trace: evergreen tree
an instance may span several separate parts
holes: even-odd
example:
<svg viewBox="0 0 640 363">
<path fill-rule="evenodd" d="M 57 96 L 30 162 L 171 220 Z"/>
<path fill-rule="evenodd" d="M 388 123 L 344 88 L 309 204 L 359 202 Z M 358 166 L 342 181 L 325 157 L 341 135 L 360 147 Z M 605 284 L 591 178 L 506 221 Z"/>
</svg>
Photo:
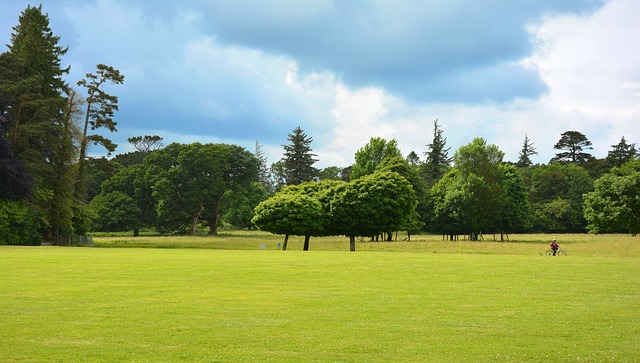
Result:
<svg viewBox="0 0 640 363">
<path fill-rule="evenodd" d="M 63 75 L 68 73 L 68 68 L 61 68 L 61 57 L 67 52 L 67 48 L 58 45 L 60 37 L 54 36 L 50 28 L 48 15 L 42 13 L 42 6 L 34 7 L 28 6 L 21 14 L 11 36 L 8 53 L 0 55 L 0 73 L 2 81 L 0 85 L 0 99 L 5 100 L 6 136 L 16 157 L 23 162 L 27 169 L 34 177 L 34 188 L 30 200 L 32 212 L 40 218 L 39 224 L 45 228 L 42 235 L 50 241 L 72 232 L 73 200 L 70 179 L 71 159 L 75 152 L 73 129 L 65 112 L 67 101 L 63 94 L 67 88 Z"/>
<path fill-rule="evenodd" d="M 519 155 L 519 159 L 516 165 L 519 168 L 524 168 L 532 166 L 533 164 L 530 158 L 531 155 L 537 155 L 538 153 L 535 147 L 533 147 L 533 144 L 526 134 L 525 135 L 524 143 Z"/>
<path fill-rule="evenodd" d="M 593 150 L 591 141 L 583 134 L 577 131 L 567 131 L 562 134 L 561 139 L 555 144 L 554 148 L 558 150 L 567 150 L 557 154 L 551 159 L 551 163 L 555 161 L 560 162 L 582 164 L 594 157 L 590 154 L 582 151 L 585 150 Z"/>
<path fill-rule="evenodd" d="M 606 160 L 613 166 L 620 166 L 629 161 L 634 159 L 637 155 L 637 151 L 634 144 L 628 144 L 624 136 L 623 135 L 620 142 L 616 145 L 612 145 L 613 150 L 609 151 Z"/>
<path fill-rule="evenodd" d="M 157 135 L 149 136 L 151 135 L 146 135 L 142 136 L 131 137 L 126 140 L 139 152 L 146 156 L 147 155 L 152 152 L 161 149 L 164 145 L 162 144 L 163 138 Z"/>
<path fill-rule="evenodd" d="M 412 166 L 417 166 L 420 164 L 420 160 L 417 154 L 413 151 L 412 151 L 407 155 L 406 159 L 408 163 Z"/>
<path fill-rule="evenodd" d="M 110 140 L 99 134 L 88 134 L 89 128 L 93 131 L 99 128 L 105 128 L 112 132 L 115 132 L 117 123 L 113 119 L 114 114 L 118 109 L 118 98 L 105 92 L 104 87 L 105 83 L 122 84 L 124 80 L 124 76 L 117 70 L 110 66 L 98 64 L 96 74 L 90 73 L 86 74 L 86 78 L 77 82 L 78 85 L 86 88 L 87 92 L 85 117 L 83 131 L 80 141 L 80 147 L 78 163 L 78 174 L 76 188 L 76 195 L 81 200 L 86 199 L 86 156 L 88 143 L 99 144 L 106 148 L 109 154 L 114 151 L 117 145 Z"/>
<path fill-rule="evenodd" d="M 259 182 L 267 193 L 272 196 L 275 192 L 275 188 L 271 178 L 271 174 L 267 165 L 267 159 L 262 150 L 262 145 L 256 140 L 255 146 L 255 150 L 254 155 L 259 162 L 258 171 L 258 176 Z"/>
<path fill-rule="evenodd" d="M 452 160 L 448 155 L 450 148 L 446 148 L 446 140 L 443 136 L 443 132 L 438 123 L 438 118 L 434 122 L 434 131 L 432 143 L 426 145 L 429 151 L 425 152 L 426 160 L 423 165 L 423 169 L 427 179 L 432 182 L 428 184 L 433 184 L 443 176 L 447 172 Z"/>
<path fill-rule="evenodd" d="M 288 139 L 291 143 L 283 146 L 285 150 L 283 161 L 286 174 L 286 179 L 287 185 L 297 185 L 303 182 L 314 180 L 318 174 L 318 170 L 312 165 L 318 160 L 313 157 L 317 154 L 313 154 L 310 145 L 313 139 L 305 134 L 299 126 L 294 129 L 292 134 L 288 134 Z"/>
</svg>

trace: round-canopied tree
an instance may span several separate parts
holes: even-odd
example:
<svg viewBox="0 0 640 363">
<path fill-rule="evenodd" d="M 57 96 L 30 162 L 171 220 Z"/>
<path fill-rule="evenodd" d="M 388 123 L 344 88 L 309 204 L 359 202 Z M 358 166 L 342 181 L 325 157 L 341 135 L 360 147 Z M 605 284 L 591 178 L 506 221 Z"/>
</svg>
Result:
<svg viewBox="0 0 640 363">
<path fill-rule="evenodd" d="M 355 163 L 352 168 L 351 174 L 350 176 L 352 181 L 366 175 L 375 172 L 385 159 L 396 157 L 403 158 L 398 147 L 397 141 L 393 139 L 389 141 L 382 138 L 374 138 L 376 137 L 370 139 L 369 143 L 355 153 Z"/>
<path fill-rule="evenodd" d="M 629 167 L 614 168 L 610 174 L 605 174 L 595 182 L 595 190 L 586 194 L 584 204 L 584 216 L 588 223 L 587 228 L 593 233 L 622 232 L 630 233 L 634 236 L 640 232 L 640 191 L 640 168 L 634 169 L 630 164 L 636 164 L 640 167 L 640 161 L 628 163 Z"/>
<path fill-rule="evenodd" d="M 132 230 L 138 227 L 140 222 L 139 217 L 140 211 L 133 199 L 124 193 L 117 191 L 105 194 L 101 194 L 97 196 L 91 201 L 89 205 L 93 212 L 97 216 L 93 222 L 93 230 L 106 232 L 127 231 Z"/>
<path fill-rule="evenodd" d="M 276 234 L 281 234 L 285 235 L 283 250 L 287 250 L 288 236 L 293 235 L 305 236 L 305 241 L 304 250 L 308 250 L 310 236 L 322 235 L 322 231 L 324 215 L 321 203 L 314 198 L 298 191 L 288 191 L 285 189 L 259 204 L 255 209 L 255 215 L 251 221 L 260 229 Z"/>
<path fill-rule="evenodd" d="M 334 230 L 338 234 L 350 237 L 350 250 L 355 252 L 355 236 L 373 236 L 394 231 L 400 229 L 412 215 L 417 205 L 417 200 L 411 184 L 398 173 L 386 171 L 377 171 L 346 184 L 344 188 L 337 191 L 331 201 L 331 218 Z"/>
</svg>

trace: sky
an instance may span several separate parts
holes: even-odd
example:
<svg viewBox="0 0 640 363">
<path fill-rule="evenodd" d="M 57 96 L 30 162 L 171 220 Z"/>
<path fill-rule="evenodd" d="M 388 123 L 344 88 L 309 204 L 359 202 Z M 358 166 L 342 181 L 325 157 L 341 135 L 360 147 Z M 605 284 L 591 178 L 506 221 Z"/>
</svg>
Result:
<svg viewBox="0 0 640 363">
<path fill-rule="evenodd" d="M 437 118 L 451 154 L 478 136 L 505 151 L 505 161 L 516 161 L 526 135 L 539 153 L 531 158 L 534 163 L 547 163 L 558 151 L 553 149 L 564 131 L 577 130 L 593 142 L 592 155 L 601 158 L 624 137 L 629 143 L 640 143 L 640 0 L 315 0 L 295 1 L 277 0 L 42 0 L 43 11 L 49 15 L 51 29 L 69 49 L 61 62 L 72 67 L 66 81 L 73 85 L 101 63 L 113 66 L 125 75 L 124 85 L 108 85 L 105 90 L 119 98 L 118 133 L 104 134 L 120 145 L 115 154 L 133 151 L 126 138 L 144 135 L 161 135 L 164 145 L 174 142 L 228 143 L 240 145 L 253 152 L 258 141 L 270 164 L 280 159 L 289 134 L 298 126 L 314 140 L 311 144 L 319 168 L 352 165 L 355 152 L 366 145 L 372 136 L 396 140 L 404 156 L 414 150 L 422 160 L 433 138 L 434 122 Z M 0 53 L 6 50 L 19 15 L 32 2 L 21 0 L 0 0 Z M 96 145 L 90 152 L 97 156 L 106 152 Z"/>
</svg>

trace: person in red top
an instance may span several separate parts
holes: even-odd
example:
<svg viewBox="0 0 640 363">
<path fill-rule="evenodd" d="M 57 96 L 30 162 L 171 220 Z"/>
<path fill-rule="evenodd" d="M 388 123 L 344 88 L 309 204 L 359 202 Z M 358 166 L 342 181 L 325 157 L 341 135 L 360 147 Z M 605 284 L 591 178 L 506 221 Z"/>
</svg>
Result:
<svg viewBox="0 0 640 363">
<path fill-rule="evenodd" d="M 553 251 L 553 256 L 555 256 L 559 248 L 559 246 L 556 241 L 556 239 L 552 239 L 554 240 L 550 243 L 550 246 Z"/>
</svg>

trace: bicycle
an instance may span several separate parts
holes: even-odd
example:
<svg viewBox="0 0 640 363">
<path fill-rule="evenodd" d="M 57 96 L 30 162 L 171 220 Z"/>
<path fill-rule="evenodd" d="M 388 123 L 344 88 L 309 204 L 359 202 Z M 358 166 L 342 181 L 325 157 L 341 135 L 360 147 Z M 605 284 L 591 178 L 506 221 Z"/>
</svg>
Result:
<svg viewBox="0 0 640 363">
<path fill-rule="evenodd" d="M 563 250 L 559 248 L 556 252 L 555 256 L 566 256 L 566 252 Z M 553 250 L 552 249 L 548 249 L 545 254 L 548 256 L 553 256 L 554 254 Z"/>
</svg>

